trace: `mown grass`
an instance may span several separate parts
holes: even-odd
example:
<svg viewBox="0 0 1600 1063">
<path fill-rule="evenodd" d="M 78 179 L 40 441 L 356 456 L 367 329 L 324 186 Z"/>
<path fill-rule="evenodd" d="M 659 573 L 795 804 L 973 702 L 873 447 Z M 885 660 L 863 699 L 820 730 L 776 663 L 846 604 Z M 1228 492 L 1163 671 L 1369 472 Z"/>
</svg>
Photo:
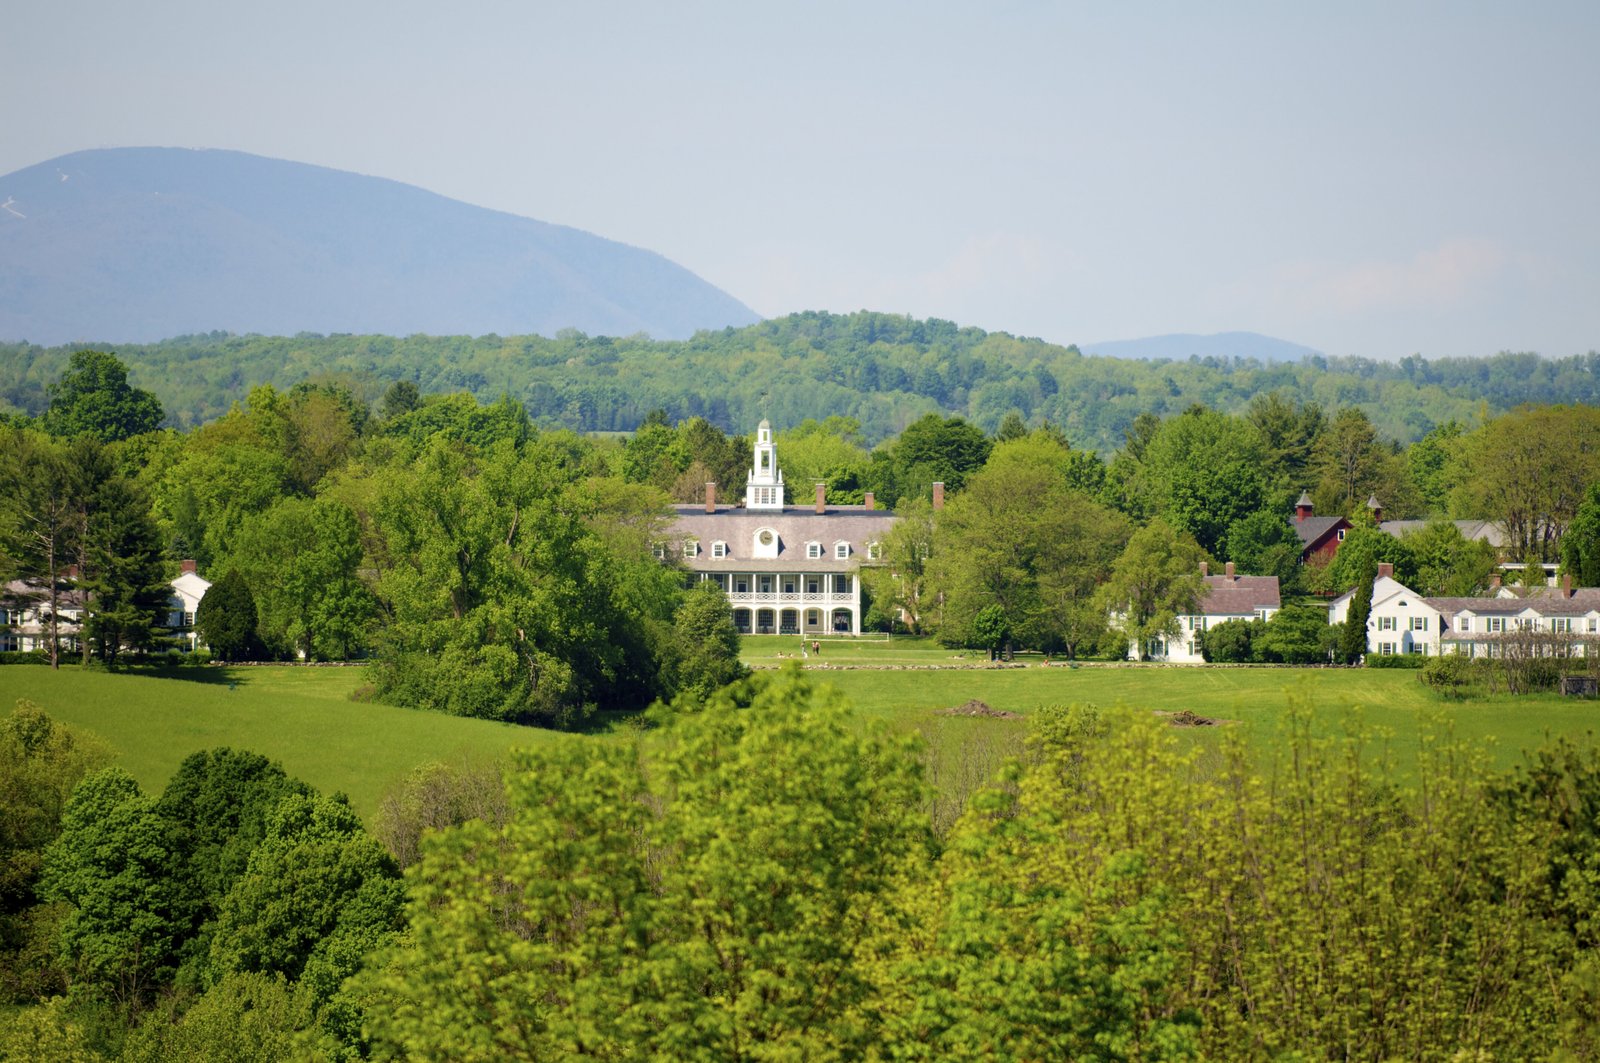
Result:
<svg viewBox="0 0 1600 1063">
<path fill-rule="evenodd" d="M 1271 754 L 1291 703 L 1309 708 L 1315 732 L 1335 736 L 1357 726 L 1389 734 L 1399 769 L 1407 770 L 1429 719 L 1443 720 L 1460 739 L 1486 750 L 1496 764 L 1507 767 L 1554 735 L 1585 737 L 1600 722 L 1600 703 L 1544 695 L 1443 702 L 1409 671 L 1082 665 L 985 668 L 982 654 L 960 655 L 927 640 L 825 640 L 821 657 L 803 660 L 814 679 L 838 689 L 864 716 L 926 738 L 931 780 L 942 791 L 961 792 L 1020 742 L 1026 720 L 944 716 L 940 712 L 973 699 L 1024 717 L 1044 705 L 1075 702 L 1172 712 L 1187 710 L 1232 724 L 1186 731 L 1197 743 L 1214 744 L 1225 731 L 1238 734 L 1258 753 Z M 363 815 L 371 815 L 383 793 L 417 766 L 431 760 L 504 757 L 511 749 L 547 742 L 595 739 L 349 700 L 364 680 L 360 669 L 281 667 L 190 669 L 158 676 L 19 665 L 0 667 L 0 712 L 26 697 L 65 721 L 98 732 L 121 753 L 120 762 L 150 791 L 162 787 L 185 755 L 223 745 L 260 752 L 323 791 L 344 791 Z M 772 666 L 798 657 L 799 638 L 746 639 L 743 654 L 752 664 Z"/>
<path fill-rule="evenodd" d="M 513 748 L 565 738 L 552 732 L 350 700 L 348 695 L 364 682 L 361 668 L 272 667 L 184 669 L 164 674 L 115 674 L 72 667 L 54 671 L 39 665 L 0 666 L 0 713 L 8 712 L 18 698 L 30 699 L 55 718 L 97 732 L 119 752 L 119 763 L 148 791 L 159 791 L 188 754 L 220 745 L 257 752 L 281 763 L 286 771 L 325 792 L 343 791 L 363 817 L 370 817 L 383 793 L 414 768 L 431 760 L 502 757 Z"/>
</svg>

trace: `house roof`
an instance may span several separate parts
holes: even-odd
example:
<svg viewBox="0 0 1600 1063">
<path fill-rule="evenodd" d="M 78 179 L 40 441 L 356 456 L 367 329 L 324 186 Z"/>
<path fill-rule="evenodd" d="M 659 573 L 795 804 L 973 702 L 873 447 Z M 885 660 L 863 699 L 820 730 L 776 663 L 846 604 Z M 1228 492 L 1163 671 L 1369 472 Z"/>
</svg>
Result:
<svg viewBox="0 0 1600 1063">
<path fill-rule="evenodd" d="M 696 538 L 702 546 L 698 556 L 684 560 L 690 568 L 699 571 L 851 571 L 865 558 L 867 544 L 881 541 L 897 519 L 893 511 L 862 506 L 829 506 L 821 515 L 812 507 L 786 507 L 781 510 L 750 510 L 735 506 L 718 506 L 715 513 L 706 513 L 703 505 L 678 505 L 667 535 L 673 539 Z M 754 533 L 761 528 L 774 528 L 779 538 L 778 558 L 757 559 L 750 557 Z M 711 558 L 709 544 L 718 541 L 728 543 L 728 557 Z M 806 543 L 815 541 L 823 545 L 823 557 L 807 559 L 805 554 Z M 851 544 L 851 557 L 843 560 L 834 557 L 834 545 L 842 541 Z"/>
<path fill-rule="evenodd" d="M 1505 538 L 1503 529 L 1497 522 L 1479 519 L 1464 519 L 1451 521 L 1464 537 L 1468 541 L 1481 540 L 1496 548 L 1500 547 L 1504 544 Z M 1387 520 L 1379 524 L 1379 529 L 1397 538 L 1420 531 L 1431 522 L 1424 520 Z"/>
<path fill-rule="evenodd" d="M 1245 576 L 1212 575 L 1204 577 L 1206 592 L 1198 605 L 1202 615 L 1250 616 L 1263 609 L 1277 610 L 1281 603 L 1279 581 L 1276 576 Z"/>
<path fill-rule="evenodd" d="M 1554 595 L 1538 595 L 1522 598 L 1485 597 L 1423 599 L 1435 608 L 1452 615 L 1469 611 L 1476 615 L 1516 616 L 1529 613 L 1545 616 L 1583 616 L 1600 610 L 1600 588 L 1581 588 L 1573 592 L 1571 596 L 1563 596 L 1557 587 Z"/>
<path fill-rule="evenodd" d="M 1319 542 L 1341 525 L 1348 526 L 1346 519 L 1338 516 L 1326 517 L 1311 516 L 1291 523 L 1304 547 L 1309 547 Z"/>
</svg>

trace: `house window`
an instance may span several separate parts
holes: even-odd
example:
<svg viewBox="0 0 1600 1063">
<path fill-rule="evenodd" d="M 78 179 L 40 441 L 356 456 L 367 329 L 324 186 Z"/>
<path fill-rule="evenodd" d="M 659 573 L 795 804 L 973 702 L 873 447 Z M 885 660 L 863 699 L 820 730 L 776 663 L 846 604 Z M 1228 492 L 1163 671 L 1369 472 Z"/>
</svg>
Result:
<svg viewBox="0 0 1600 1063">
<path fill-rule="evenodd" d="M 1377 630 L 1382 631 L 1389 631 L 1398 630 L 1397 618 L 1392 616 L 1378 616 Z"/>
<path fill-rule="evenodd" d="M 685 539 L 682 545 L 683 555 L 687 558 L 694 558 L 698 556 L 699 550 L 699 546 L 697 540 L 691 539 Z"/>
<path fill-rule="evenodd" d="M 653 551 L 658 560 L 665 560 L 667 549 L 666 542 L 658 541 L 653 544 Z"/>
<path fill-rule="evenodd" d="M 1410 621 L 1410 629 L 1414 631 L 1426 631 L 1429 629 L 1428 618 L 1425 616 L 1413 616 Z"/>
<path fill-rule="evenodd" d="M 1337 541 L 1342 542 L 1345 538 L 1345 529 L 1339 529 L 1336 534 L 1337 538 Z"/>
<path fill-rule="evenodd" d="M 782 582 L 782 590 L 784 594 L 792 594 L 796 593 L 797 587 L 797 582 L 795 577 L 791 576 L 784 576 Z"/>
<path fill-rule="evenodd" d="M 1485 620 L 1485 631 L 1492 633 L 1502 633 L 1505 629 L 1504 617 L 1487 617 Z"/>
<path fill-rule="evenodd" d="M 822 557 L 822 543 L 813 541 L 807 543 L 807 553 L 806 555 L 808 559 L 818 559 Z"/>
<path fill-rule="evenodd" d="M 766 594 L 772 593 L 773 587 L 773 577 L 766 575 L 758 577 L 758 587 L 759 593 Z"/>
<path fill-rule="evenodd" d="M 745 594 L 749 592 L 749 584 L 748 577 L 740 575 L 734 578 L 734 587 L 735 593 Z"/>
<path fill-rule="evenodd" d="M 1426 643 L 1420 642 L 1413 642 L 1408 649 L 1411 654 L 1417 654 L 1426 655 Z"/>
<path fill-rule="evenodd" d="M 820 577 L 814 576 L 806 576 L 805 591 L 809 594 L 817 594 L 821 593 L 821 582 Z"/>
<path fill-rule="evenodd" d="M 192 628 L 194 624 L 194 613 L 191 611 L 185 611 L 183 614 L 183 626 L 186 628 Z"/>
<path fill-rule="evenodd" d="M 833 593 L 836 595 L 847 595 L 851 593 L 851 576 L 844 574 L 835 574 L 833 584 Z"/>
<path fill-rule="evenodd" d="M 881 543 L 873 542 L 867 545 L 867 558 L 874 561 L 881 559 L 882 551 Z"/>
<path fill-rule="evenodd" d="M 727 543 L 722 541 L 717 541 L 712 544 L 711 556 L 714 558 L 723 558 L 727 556 Z"/>
<path fill-rule="evenodd" d="M 1551 631 L 1561 633 L 1571 633 L 1572 629 L 1572 622 L 1571 618 L 1551 618 Z"/>
<path fill-rule="evenodd" d="M 1378 649 L 1379 655 L 1393 655 L 1395 652 L 1395 644 L 1392 642 L 1380 642 Z"/>
<path fill-rule="evenodd" d="M 847 559 L 849 556 L 850 548 L 848 542 L 841 542 L 836 544 L 835 549 L 835 557 L 838 559 Z"/>
<path fill-rule="evenodd" d="M 1600 618 L 1591 616 L 1587 618 L 1587 631 L 1592 634 L 1600 630 Z"/>
</svg>

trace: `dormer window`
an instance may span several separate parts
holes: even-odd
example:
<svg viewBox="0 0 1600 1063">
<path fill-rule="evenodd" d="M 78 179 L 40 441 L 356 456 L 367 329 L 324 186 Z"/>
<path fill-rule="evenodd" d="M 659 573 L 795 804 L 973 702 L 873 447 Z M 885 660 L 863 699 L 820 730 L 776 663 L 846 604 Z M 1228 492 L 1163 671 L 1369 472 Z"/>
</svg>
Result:
<svg viewBox="0 0 1600 1063">
<path fill-rule="evenodd" d="M 867 555 L 868 559 L 873 561 L 880 560 L 882 556 L 882 543 L 874 542 L 867 543 Z"/>
<path fill-rule="evenodd" d="M 699 552 L 699 545 L 697 540 L 692 539 L 685 539 L 682 544 L 682 551 L 685 558 L 694 558 L 698 556 Z"/>
<path fill-rule="evenodd" d="M 835 544 L 835 558 L 842 560 L 847 559 L 850 555 L 850 547 L 848 542 L 840 542 Z"/>
<path fill-rule="evenodd" d="M 653 552 L 658 560 L 665 560 L 667 553 L 667 544 L 663 541 L 658 541 L 653 543 Z"/>
<path fill-rule="evenodd" d="M 823 555 L 823 548 L 821 543 L 816 541 L 807 542 L 807 551 L 806 555 L 808 559 L 820 559 Z"/>
<path fill-rule="evenodd" d="M 711 550 L 711 556 L 716 559 L 725 558 L 727 555 L 727 543 L 723 541 L 714 541 Z"/>
</svg>

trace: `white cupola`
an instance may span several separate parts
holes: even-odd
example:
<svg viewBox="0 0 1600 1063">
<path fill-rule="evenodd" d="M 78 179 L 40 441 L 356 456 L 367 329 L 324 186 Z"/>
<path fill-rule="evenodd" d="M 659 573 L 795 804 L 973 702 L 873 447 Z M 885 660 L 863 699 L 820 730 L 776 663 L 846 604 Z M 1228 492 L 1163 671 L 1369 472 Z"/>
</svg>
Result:
<svg viewBox="0 0 1600 1063">
<path fill-rule="evenodd" d="M 756 440 L 753 450 L 753 463 L 748 475 L 745 508 L 752 510 L 781 510 L 784 505 L 784 491 L 782 474 L 777 464 L 770 425 L 764 418 L 758 426 Z"/>
</svg>

